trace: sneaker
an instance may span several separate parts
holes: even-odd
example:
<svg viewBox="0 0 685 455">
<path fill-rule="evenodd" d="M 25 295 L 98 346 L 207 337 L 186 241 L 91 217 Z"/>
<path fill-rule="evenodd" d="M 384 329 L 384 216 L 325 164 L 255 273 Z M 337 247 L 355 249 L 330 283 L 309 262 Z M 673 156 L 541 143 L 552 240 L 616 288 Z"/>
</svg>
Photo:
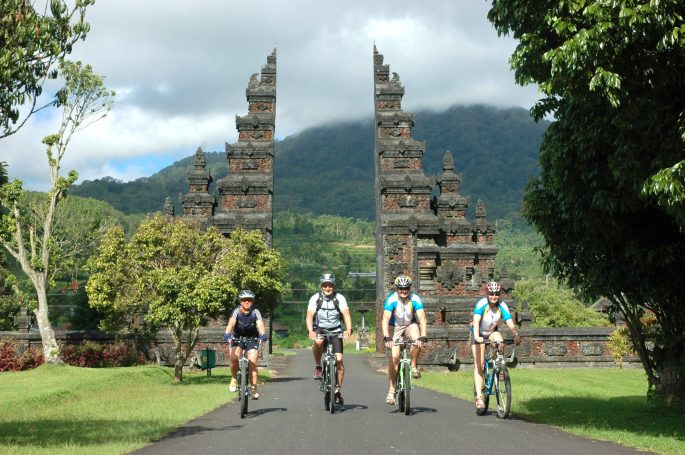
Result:
<svg viewBox="0 0 685 455">
<path fill-rule="evenodd" d="M 342 396 L 341 395 L 339 388 L 335 393 L 335 400 L 336 404 L 342 405 L 344 404 L 344 400 Z"/>
<path fill-rule="evenodd" d="M 322 367 L 317 365 L 315 368 L 313 375 L 313 378 L 316 379 L 321 379 L 322 377 Z"/>
<path fill-rule="evenodd" d="M 386 403 L 390 405 L 395 405 L 396 401 L 395 400 L 395 392 L 391 390 L 390 390 L 387 395 L 386 399 Z"/>
<path fill-rule="evenodd" d="M 421 378 L 421 374 L 418 369 L 416 369 L 412 368 L 412 377 L 413 379 L 417 379 Z"/>
<path fill-rule="evenodd" d="M 232 392 L 236 392 L 237 390 L 237 380 L 234 378 L 232 378 L 229 387 L 229 391 Z"/>
<path fill-rule="evenodd" d="M 258 392 L 257 393 L 257 388 L 253 386 L 252 389 L 251 396 L 252 400 L 258 400 L 260 396 Z"/>
</svg>

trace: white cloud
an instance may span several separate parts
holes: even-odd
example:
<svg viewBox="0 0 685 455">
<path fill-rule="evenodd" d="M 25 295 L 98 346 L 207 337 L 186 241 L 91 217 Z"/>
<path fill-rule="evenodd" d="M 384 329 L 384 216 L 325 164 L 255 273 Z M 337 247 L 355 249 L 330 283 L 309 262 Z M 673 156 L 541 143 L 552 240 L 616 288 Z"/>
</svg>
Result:
<svg viewBox="0 0 685 455">
<path fill-rule="evenodd" d="M 511 39 L 499 38 L 486 18 L 488 2 L 438 0 L 429 3 L 406 0 L 363 2 L 324 2 L 317 0 L 230 2 L 163 0 L 118 0 L 97 2 L 86 15 L 92 30 L 85 41 L 77 43 L 72 57 L 91 64 L 95 72 L 105 76 L 105 84 L 117 91 L 113 112 L 108 117 L 77 134 L 65 158 L 63 169 L 77 168 L 83 180 L 108 175 L 125 180 L 151 174 L 164 164 L 192 154 L 197 146 L 223 149 L 223 143 L 236 141 L 235 116 L 246 114 L 245 88 L 251 74 L 259 71 L 274 46 L 278 51 L 277 137 L 284 137 L 308 127 L 337 120 L 371 116 L 373 110 L 372 87 L 372 52 L 374 43 L 407 88 L 403 106 L 410 111 L 424 108 L 443 109 L 454 104 L 481 103 L 529 108 L 537 97 L 534 88 L 516 87 L 507 61 L 516 44 Z M 58 111 L 50 115 L 36 116 L 18 133 L 0 141 L 0 160 L 8 161 L 10 176 L 24 179 L 27 187 L 44 190 L 49 183 L 41 137 L 56 130 Z"/>
</svg>

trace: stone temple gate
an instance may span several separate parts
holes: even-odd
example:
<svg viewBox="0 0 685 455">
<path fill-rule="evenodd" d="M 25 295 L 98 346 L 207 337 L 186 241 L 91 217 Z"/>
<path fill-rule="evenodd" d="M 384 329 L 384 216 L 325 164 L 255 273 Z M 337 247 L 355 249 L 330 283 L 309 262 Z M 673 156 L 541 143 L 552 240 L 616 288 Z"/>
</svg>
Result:
<svg viewBox="0 0 685 455">
<path fill-rule="evenodd" d="M 474 221 L 465 218 L 470 199 L 460 194 L 462 175 L 455 172 L 455 161 L 450 151 L 445 152 L 441 175 L 425 176 L 423 169 L 424 143 L 412 138 L 415 116 L 402 110 L 401 103 L 405 90 L 397 73 L 392 73 L 374 46 L 373 63 L 375 127 L 375 175 L 377 282 L 376 315 L 380 322 L 383 302 L 397 274 L 404 273 L 414 277 L 415 286 L 425 300 L 428 320 L 428 348 L 422 351 L 422 364 L 453 364 L 470 357 L 468 342 L 468 323 L 476 296 L 482 295 L 483 284 L 495 276 L 495 260 L 497 249 L 494 244 L 495 226 L 486 219 L 485 205 L 477 201 Z M 226 234 L 239 227 L 261 230 L 267 243 L 271 244 L 273 231 L 272 218 L 275 114 L 276 110 L 276 53 L 274 49 L 260 73 L 252 75 L 247 88 L 248 115 L 235 117 L 239 141 L 226 146 L 229 175 L 217 183 L 219 201 L 207 191 L 212 176 L 206 171 L 204 152 L 198 148 L 193 169 L 188 172 L 189 192 L 181 198 L 184 217 L 195 219 L 205 225 L 213 225 Z M 502 269 L 500 277 L 506 291 L 510 291 L 513 286 Z M 382 347 L 380 325 L 377 324 L 376 345 Z M 173 215 L 173 207 L 169 199 L 165 205 L 165 212 Z"/>
</svg>

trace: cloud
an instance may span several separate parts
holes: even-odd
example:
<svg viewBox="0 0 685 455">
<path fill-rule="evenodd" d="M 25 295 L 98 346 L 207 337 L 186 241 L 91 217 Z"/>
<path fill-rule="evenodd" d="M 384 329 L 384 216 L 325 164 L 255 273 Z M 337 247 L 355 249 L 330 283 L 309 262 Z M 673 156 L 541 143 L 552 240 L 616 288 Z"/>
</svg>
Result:
<svg viewBox="0 0 685 455">
<path fill-rule="evenodd" d="M 97 1 L 86 16 L 92 30 L 85 41 L 77 43 L 72 57 L 91 64 L 95 72 L 105 76 L 105 85 L 117 91 L 113 112 L 105 119 L 76 134 L 65 159 L 63 169 L 77 169 L 83 180 L 109 176 L 127 180 L 150 174 L 202 146 L 212 150 L 223 150 L 223 143 L 236 141 L 235 116 L 247 113 L 245 90 L 251 74 L 259 71 L 274 46 L 278 54 L 277 108 L 276 135 L 281 138 L 318 124 L 371 116 L 373 111 L 372 52 L 374 43 L 407 89 L 402 106 L 407 110 L 429 109 L 440 110 L 455 104 L 483 104 L 530 107 L 537 97 L 534 87 L 516 87 L 507 61 L 516 44 L 510 38 L 500 38 L 486 18 L 488 3 L 439 0 L 428 3 L 404 0 L 364 2 L 325 2 L 314 0 L 227 2 L 164 0 Z M 59 111 L 33 117 L 21 132 L 0 141 L 0 160 L 8 161 L 10 177 L 20 177 L 31 189 L 46 189 L 49 184 L 44 148 L 39 139 L 57 130 Z"/>
</svg>

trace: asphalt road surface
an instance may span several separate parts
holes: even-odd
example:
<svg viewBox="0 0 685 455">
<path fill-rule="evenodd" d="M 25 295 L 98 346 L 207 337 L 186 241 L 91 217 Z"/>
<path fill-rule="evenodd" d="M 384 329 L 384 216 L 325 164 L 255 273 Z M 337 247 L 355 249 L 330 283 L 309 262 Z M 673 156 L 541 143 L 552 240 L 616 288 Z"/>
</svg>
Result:
<svg viewBox="0 0 685 455">
<path fill-rule="evenodd" d="M 361 355 L 349 354 L 345 356 L 346 375 L 342 392 L 346 404 L 336 407 L 335 415 L 325 411 L 318 381 L 312 379 L 313 359 L 310 350 L 300 350 L 290 360 L 287 368 L 269 383 L 260 387 L 260 399 L 250 401 L 249 414 L 241 420 L 237 400 L 185 424 L 165 437 L 139 450 L 134 454 L 185 454 L 204 455 L 236 453 L 261 455 L 266 454 L 302 455 L 317 454 L 485 454 L 497 453 L 508 455 L 527 454 L 637 454 L 636 450 L 609 443 L 574 436 L 544 425 L 523 421 L 514 415 L 505 420 L 498 419 L 490 410 L 487 416 L 477 417 L 472 403 L 419 387 L 414 388 L 411 398 L 412 412 L 408 417 L 384 402 L 388 386 L 386 375 L 373 371 Z"/>
</svg>

